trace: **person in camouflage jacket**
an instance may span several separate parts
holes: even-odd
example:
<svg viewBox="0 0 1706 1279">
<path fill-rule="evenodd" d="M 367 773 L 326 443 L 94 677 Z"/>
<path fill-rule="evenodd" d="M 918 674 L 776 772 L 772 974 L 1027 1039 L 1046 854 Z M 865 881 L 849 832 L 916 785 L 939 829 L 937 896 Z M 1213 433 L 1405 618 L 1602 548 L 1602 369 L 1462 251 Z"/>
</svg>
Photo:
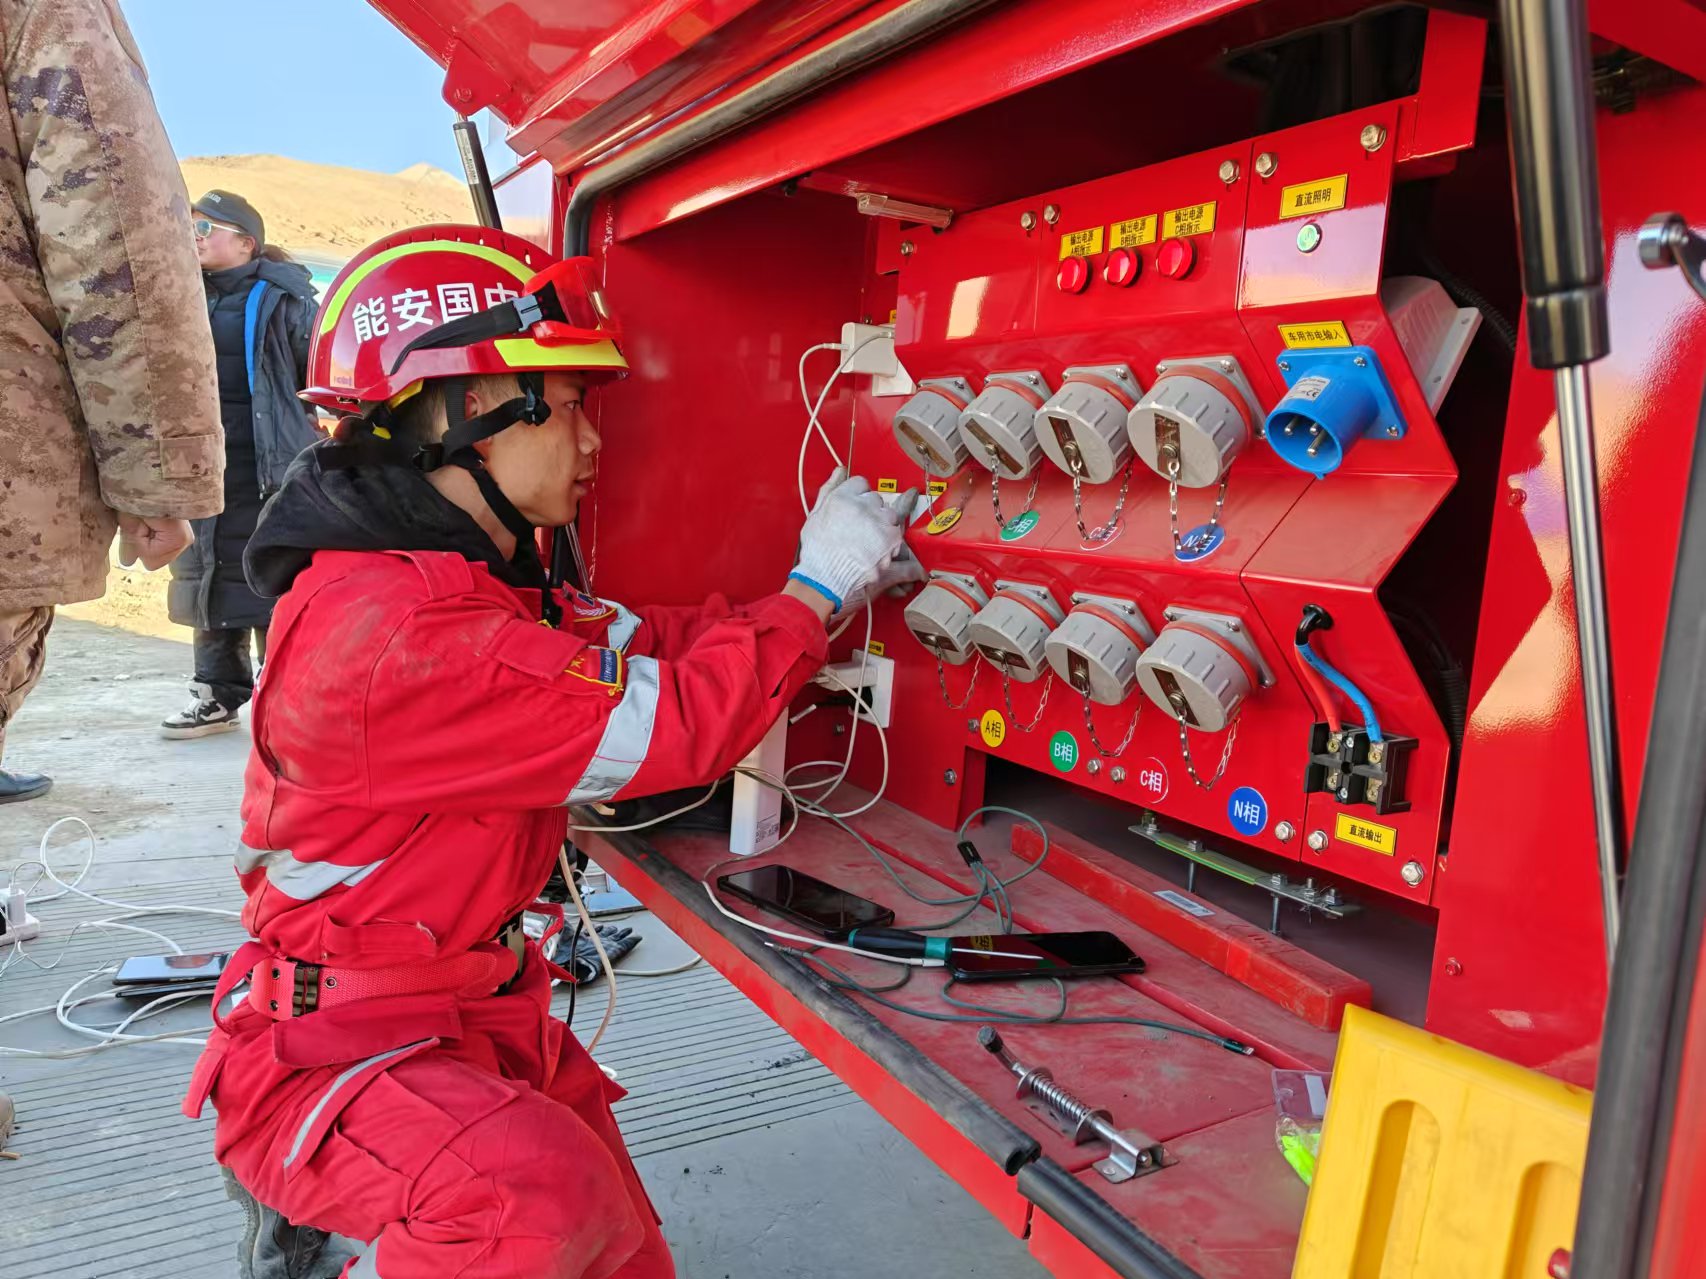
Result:
<svg viewBox="0 0 1706 1279">
<path fill-rule="evenodd" d="M 144 67 L 115 0 L 0 0 L 0 75 L 7 108 L 0 112 L 0 357 L 0 752 L 7 725 L 40 675 L 54 606 L 98 598 L 104 591 L 114 530 L 120 533 L 120 561 L 158 569 L 190 544 L 189 521 L 221 510 L 223 454 L 214 362 L 184 184 L 153 101 Z M 46 777 L 0 771 L 0 802 L 31 798 L 48 789 Z"/>
</svg>

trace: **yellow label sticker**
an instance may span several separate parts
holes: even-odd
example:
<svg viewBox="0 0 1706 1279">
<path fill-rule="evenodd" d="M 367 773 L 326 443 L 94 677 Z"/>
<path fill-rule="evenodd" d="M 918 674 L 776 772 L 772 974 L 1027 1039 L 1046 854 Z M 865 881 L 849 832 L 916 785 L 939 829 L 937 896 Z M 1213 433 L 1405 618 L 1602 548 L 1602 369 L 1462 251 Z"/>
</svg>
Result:
<svg viewBox="0 0 1706 1279">
<path fill-rule="evenodd" d="M 926 533 L 930 535 L 939 535 L 951 529 L 960 519 L 963 513 L 962 509 L 956 506 L 946 508 L 936 514 L 929 522 L 926 527 Z"/>
<path fill-rule="evenodd" d="M 885 653 L 885 644 L 879 640 L 870 640 L 865 647 L 867 652 L 872 655 L 877 656 L 883 656 Z"/>
<path fill-rule="evenodd" d="M 1277 325 L 1278 331 L 1286 349 L 1309 349 L 1351 346 L 1351 341 L 1344 323 L 1336 321 Z"/>
<path fill-rule="evenodd" d="M 1086 229 L 1065 233 L 1061 236 L 1059 255 L 1062 261 L 1071 256 L 1087 257 L 1102 253 L 1104 244 L 1104 228 L 1099 225 Z"/>
<path fill-rule="evenodd" d="M 887 493 L 893 493 L 898 491 L 897 481 L 892 478 L 879 478 L 877 485 L 877 491 Z"/>
<path fill-rule="evenodd" d="M 896 324 L 898 313 L 897 309 L 892 309 L 889 313 L 887 323 L 892 326 Z"/>
<path fill-rule="evenodd" d="M 1162 215 L 1161 234 L 1163 238 L 1185 237 L 1213 232 L 1215 226 L 1216 202 L 1212 201 L 1167 211 Z"/>
<path fill-rule="evenodd" d="M 991 708 L 982 715 L 980 723 L 980 734 L 985 745 L 991 748 L 998 748 L 1004 741 L 1006 734 L 1006 724 L 1001 712 Z"/>
<path fill-rule="evenodd" d="M 940 496 L 946 492 L 947 488 L 947 480 L 929 480 L 927 483 L 927 492 L 929 496 L 934 497 Z"/>
<path fill-rule="evenodd" d="M 1139 247 L 1153 243 L 1157 237 L 1158 215 L 1151 214 L 1118 222 L 1108 228 L 1110 248 Z"/>
<path fill-rule="evenodd" d="M 1279 216 L 1281 220 L 1318 214 L 1344 208 L 1349 175 L 1341 174 L 1331 177 L 1282 187 Z"/>
<path fill-rule="evenodd" d="M 1388 856 L 1395 855 L 1398 832 L 1394 828 L 1378 824 L 1361 817 L 1356 817 L 1341 812 L 1336 814 L 1335 821 L 1336 839 Z"/>
</svg>

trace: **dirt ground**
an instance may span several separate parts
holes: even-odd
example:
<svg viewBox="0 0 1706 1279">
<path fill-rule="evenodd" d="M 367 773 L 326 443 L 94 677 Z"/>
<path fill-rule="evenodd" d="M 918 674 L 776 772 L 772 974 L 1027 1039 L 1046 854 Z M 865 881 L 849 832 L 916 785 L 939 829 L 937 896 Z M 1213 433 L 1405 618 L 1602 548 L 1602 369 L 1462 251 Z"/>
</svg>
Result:
<svg viewBox="0 0 1706 1279">
<path fill-rule="evenodd" d="M 119 568 L 115 560 L 110 567 L 106 596 L 100 599 L 60 608 L 59 615 L 148 637 L 189 641 L 189 629 L 172 623 L 167 618 L 166 599 L 169 571 L 164 569 L 151 573 L 143 571 L 140 566 L 130 569 Z"/>
</svg>

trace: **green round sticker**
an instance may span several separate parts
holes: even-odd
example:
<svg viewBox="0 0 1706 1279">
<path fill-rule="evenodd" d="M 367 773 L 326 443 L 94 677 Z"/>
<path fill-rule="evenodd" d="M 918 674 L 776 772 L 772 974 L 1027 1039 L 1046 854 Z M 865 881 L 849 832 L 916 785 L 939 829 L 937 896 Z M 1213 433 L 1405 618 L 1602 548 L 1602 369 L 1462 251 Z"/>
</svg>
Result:
<svg viewBox="0 0 1706 1279">
<path fill-rule="evenodd" d="M 1027 510 L 1007 522 L 1000 532 L 1000 538 L 1004 541 L 1014 541 L 1023 537 L 1034 529 L 1040 521 L 1040 515 L 1034 510 Z"/>
<path fill-rule="evenodd" d="M 1051 763 L 1056 770 L 1065 773 L 1072 771 L 1077 765 L 1079 758 L 1079 747 L 1072 734 L 1063 730 L 1056 733 L 1050 741 L 1049 758 Z"/>
</svg>

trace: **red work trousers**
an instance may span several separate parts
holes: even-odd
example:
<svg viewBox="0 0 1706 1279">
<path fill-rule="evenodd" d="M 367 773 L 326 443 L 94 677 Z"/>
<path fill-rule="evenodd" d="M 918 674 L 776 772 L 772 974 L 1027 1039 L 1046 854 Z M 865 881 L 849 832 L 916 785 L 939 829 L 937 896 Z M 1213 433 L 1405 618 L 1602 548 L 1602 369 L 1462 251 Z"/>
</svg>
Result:
<svg viewBox="0 0 1706 1279">
<path fill-rule="evenodd" d="M 481 1001 L 466 1017 L 461 1037 L 405 1047 L 378 1068 L 330 1065 L 289 1077 L 291 1103 L 237 1134 L 226 1130 L 226 1117 L 267 1112 L 244 1093 L 241 1060 L 228 1060 L 213 1096 L 220 1109 L 219 1157 L 260 1200 L 291 1219 L 371 1243 L 344 1273 L 354 1279 L 670 1279 L 675 1270 L 654 1214 L 618 1130 L 609 1102 L 622 1094 L 559 1021 L 533 1014 L 536 1000 L 522 993 Z M 536 966 L 519 984 L 533 986 L 544 977 Z"/>
</svg>

